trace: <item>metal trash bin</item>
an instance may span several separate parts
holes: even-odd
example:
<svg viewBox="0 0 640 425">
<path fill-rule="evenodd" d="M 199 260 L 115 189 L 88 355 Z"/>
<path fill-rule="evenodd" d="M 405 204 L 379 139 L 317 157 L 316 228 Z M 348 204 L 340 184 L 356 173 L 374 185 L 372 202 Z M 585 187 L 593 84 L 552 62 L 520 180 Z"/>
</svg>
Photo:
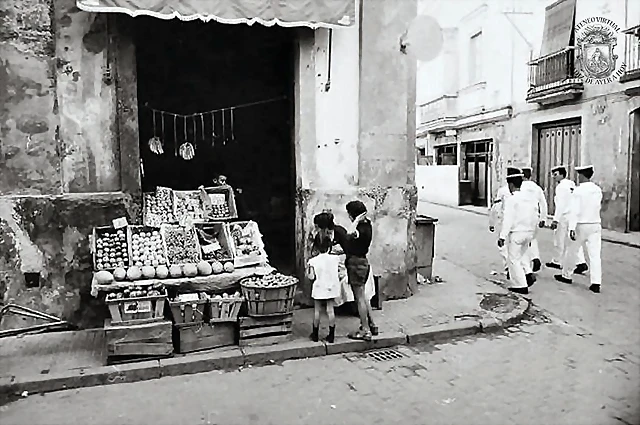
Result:
<svg viewBox="0 0 640 425">
<path fill-rule="evenodd" d="M 418 215 L 415 221 L 416 227 L 415 240 L 417 273 L 421 274 L 426 279 L 432 282 L 433 272 L 432 270 L 435 251 L 435 226 L 439 219 L 422 215 Z"/>
</svg>

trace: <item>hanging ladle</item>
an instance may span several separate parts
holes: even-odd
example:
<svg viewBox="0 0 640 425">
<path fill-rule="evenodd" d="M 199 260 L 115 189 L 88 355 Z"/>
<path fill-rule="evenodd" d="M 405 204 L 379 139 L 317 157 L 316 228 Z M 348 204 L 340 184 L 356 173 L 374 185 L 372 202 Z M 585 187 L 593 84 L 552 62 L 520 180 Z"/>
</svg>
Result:
<svg viewBox="0 0 640 425">
<path fill-rule="evenodd" d="M 156 111 L 154 110 L 152 111 L 153 117 L 153 137 L 149 139 L 148 145 L 151 152 L 157 155 L 162 155 L 164 152 L 161 139 L 156 134 L 157 129 L 156 122 Z M 162 121 L 162 133 L 164 133 L 164 121 L 162 116 Z"/>
<path fill-rule="evenodd" d="M 184 132 L 185 142 L 180 146 L 179 151 L 181 157 L 185 160 L 192 160 L 195 156 L 195 150 L 193 144 L 186 139 L 188 138 L 187 131 L 187 117 L 184 117 Z"/>
</svg>

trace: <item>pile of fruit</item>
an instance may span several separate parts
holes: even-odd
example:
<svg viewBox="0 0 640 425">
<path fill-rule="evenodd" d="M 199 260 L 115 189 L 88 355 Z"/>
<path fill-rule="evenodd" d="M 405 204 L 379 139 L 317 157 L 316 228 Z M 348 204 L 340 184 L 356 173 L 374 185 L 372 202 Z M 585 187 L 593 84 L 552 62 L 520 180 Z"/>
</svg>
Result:
<svg viewBox="0 0 640 425">
<path fill-rule="evenodd" d="M 172 223 L 177 221 L 173 211 L 173 206 L 172 193 L 171 189 L 158 187 L 156 193 L 145 193 L 144 196 L 145 220 L 145 225 L 153 227 L 160 227 L 161 224 L 166 223 Z"/>
<path fill-rule="evenodd" d="M 156 297 L 165 296 L 166 292 L 162 284 L 153 284 L 155 285 L 141 286 L 134 286 L 130 287 L 118 292 L 111 292 L 106 296 L 106 300 L 110 301 L 118 299 L 141 298 L 150 297 Z"/>
<path fill-rule="evenodd" d="M 137 229 L 132 227 L 131 242 L 131 254 L 132 264 L 139 267 L 146 266 L 158 266 L 167 264 L 167 260 L 161 235 L 159 231 L 150 229 L 146 230 Z"/>
<path fill-rule="evenodd" d="M 195 229 L 191 226 L 179 226 L 167 225 L 162 228 L 163 230 L 169 264 L 198 264 L 201 260 L 201 253 Z"/>
<path fill-rule="evenodd" d="M 95 244 L 95 254 L 96 262 L 95 266 L 97 270 L 105 270 L 114 269 L 118 267 L 124 267 L 129 265 L 129 260 L 127 240 L 127 235 L 124 229 L 107 231 L 101 231 L 102 233 L 97 234 Z"/>
<path fill-rule="evenodd" d="M 262 276 L 253 276 L 243 280 L 240 285 L 247 287 L 270 288 L 276 288 L 283 287 L 299 283 L 298 280 L 295 276 L 289 276 L 279 273 L 275 273 Z"/>
<path fill-rule="evenodd" d="M 221 295 L 210 296 L 209 298 L 212 300 L 216 301 L 230 299 L 241 299 L 243 298 L 240 292 L 241 291 L 236 291 L 236 292 L 232 294 L 226 293 L 226 292 Z"/>
<path fill-rule="evenodd" d="M 181 222 L 187 218 L 194 220 L 204 220 L 204 213 L 200 197 L 199 192 L 175 192 L 175 202 L 176 214 L 178 222 Z"/>
<path fill-rule="evenodd" d="M 227 200 L 226 196 L 223 194 L 210 194 L 209 197 L 211 204 L 209 214 L 209 218 L 214 220 L 218 219 L 222 219 L 229 218 L 230 214 L 230 209 Z"/>
<path fill-rule="evenodd" d="M 243 257 L 261 254 L 261 248 L 259 244 L 260 237 L 257 233 L 256 229 L 250 221 L 249 223 L 233 223 L 230 228 L 230 230 L 233 240 L 235 248 L 235 253 L 237 257 Z"/>
</svg>

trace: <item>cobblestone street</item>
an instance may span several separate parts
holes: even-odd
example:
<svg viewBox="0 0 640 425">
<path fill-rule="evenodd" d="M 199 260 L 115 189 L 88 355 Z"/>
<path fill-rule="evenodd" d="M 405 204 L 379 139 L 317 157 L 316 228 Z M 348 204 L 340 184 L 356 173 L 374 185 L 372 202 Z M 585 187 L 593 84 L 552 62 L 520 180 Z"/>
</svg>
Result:
<svg viewBox="0 0 640 425">
<path fill-rule="evenodd" d="M 636 283 L 640 268 L 637 249 L 603 243 L 604 292 L 596 296 L 586 289 L 587 278 L 577 278 L 573 286 L 563 286 L 553 280 L 553 271 L 543 269 L 530 295 L 534 305 L 531 313 L 523 323 L 491 336 L 450 341 L 433 346 L 401 347 L 378 359 L 369 354 L 351 354 L 287 362 L 283 364 L 223 373 L 219 372 L 32 396 L 0 408 L 0 419 L 3 425 L 36 424 L 261 424 L 338 424 L 529 425 L 548 424 L 589 425 L 640 424 L 640 340 L 638 331 L 640 290 Z M 436 255 L 460 266 L 479 276 L 491 278 L 499 263 L 493 235 L 487 233 L 487 217 L 444 207 L 421 205 L 422 212 L 438 218 Z M 548 260 L 552 232 L 545 230 L 540 238 L 543 261 Z"/>
</svg>

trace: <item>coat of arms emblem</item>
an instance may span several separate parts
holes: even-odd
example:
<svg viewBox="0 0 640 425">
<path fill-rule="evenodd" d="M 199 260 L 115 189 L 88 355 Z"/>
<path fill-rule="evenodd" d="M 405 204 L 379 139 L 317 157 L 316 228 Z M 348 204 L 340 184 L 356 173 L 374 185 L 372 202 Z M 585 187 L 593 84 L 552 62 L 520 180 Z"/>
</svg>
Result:
<svg viewBox="0 0 640 425">
<path fill-rule="evenodd" d="M 609 24 L 605 18 L 600 18 L 597 22 L 590 25 L 579 25 L 576 37 L 576 63 L 580 76 L 587 80 L 586 82 L 593 82 L 598 83 L 609 82 L 614 79 L 613 74 L 619 74 L 618 65 L 618 55 L 615 54 L 615 48 L 617 44 L 617 27 L 614 23 Z"/>
</svg>

